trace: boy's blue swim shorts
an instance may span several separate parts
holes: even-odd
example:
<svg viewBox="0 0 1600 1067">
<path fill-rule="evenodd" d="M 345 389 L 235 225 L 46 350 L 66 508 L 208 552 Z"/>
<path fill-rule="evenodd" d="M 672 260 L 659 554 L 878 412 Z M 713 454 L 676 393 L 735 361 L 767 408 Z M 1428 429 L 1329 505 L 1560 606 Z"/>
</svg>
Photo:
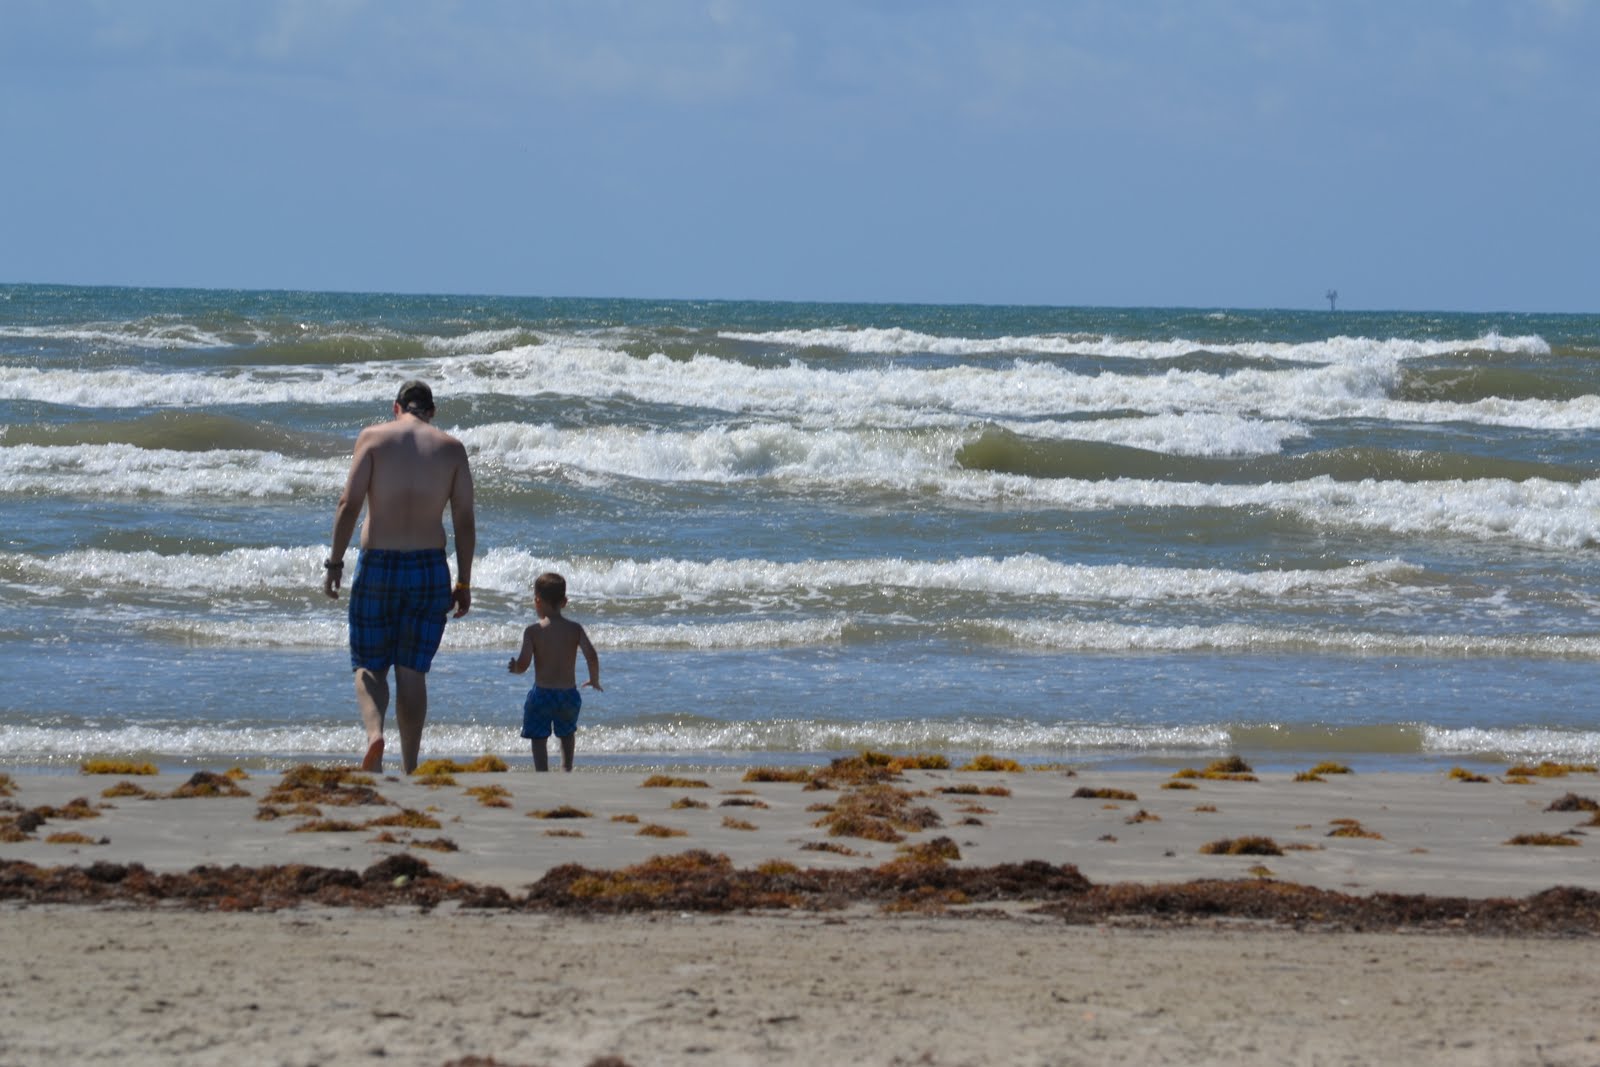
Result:
<svg viewBox="0 0 1600 1067">
<path fill-rule="evenodd" d="M 443 548 L 414 551 L 361 550 L 349 601 L 349 638 L 352 670 L 367 669 L 383 674 L 393 664 L 426 674 L 440 644 L 452 603 L 451 578 Z"/>
<path fill-rule="evenodd" d="M 521 736 L 528 739 L 547 738 L 553 733 L 557 738 L 572 737 L 575 733 L 582 701 L 579 689 L 555 689 L 536 686 L 530 690 L 525 701 L 523 726 Z"/>
</svg>

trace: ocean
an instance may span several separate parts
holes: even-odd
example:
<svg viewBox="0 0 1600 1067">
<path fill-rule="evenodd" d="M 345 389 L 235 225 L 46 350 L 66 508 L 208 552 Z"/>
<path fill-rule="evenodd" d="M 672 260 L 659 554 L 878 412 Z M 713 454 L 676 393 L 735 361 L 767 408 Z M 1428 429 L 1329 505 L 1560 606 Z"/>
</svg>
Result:
<svg viewBox="0 0 1600 1067">
<path fill-rule="evenodd" d="M 604 693 L 587 694 L 577 749 L 580 769 L 814 763 L 860 749 L 1002 755 L 1030 764 L 1164 768 L 1237 753 L 1262 770 L 1338 758 L 1360 771 L 1600 757 L 1600 316 L 554 299 L 0 285 L 0 766 L 69 770 L 91 755 L 149 760 L 169 768 L 355 760 L 363 749 L 345 644 L 345 607 L 319 591 L 335 505 L 358 429 L 387 418 L 399 382 L 417 376 L 434 386 L 440 425 L 465 441 L 475 470 L 479 538 L 472 613 L 450 624 L 432 675 L 423 757 L 528 756 L 518 731 L 526 681 L 505 671 L 532 613 L 531 580 L 550 568 L 568 577 L 571 616 L 586 624 L 603 660 Z"/>
</svg>

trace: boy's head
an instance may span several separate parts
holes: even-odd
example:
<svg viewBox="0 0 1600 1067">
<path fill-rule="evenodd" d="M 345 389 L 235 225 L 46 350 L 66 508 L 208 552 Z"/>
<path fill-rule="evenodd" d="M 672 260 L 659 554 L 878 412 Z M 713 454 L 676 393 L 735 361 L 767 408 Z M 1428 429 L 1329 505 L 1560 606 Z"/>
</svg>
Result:
<svg viewBox="0 0 1600 1067">
<path fill-rule="evenodd" d="M 556 572 L 546 572 L 536 578 L 534 584 L 535 597 L 549 606 L 559 609 L 565 606 L 567 602 L 565 578 Z"/>
</svg>

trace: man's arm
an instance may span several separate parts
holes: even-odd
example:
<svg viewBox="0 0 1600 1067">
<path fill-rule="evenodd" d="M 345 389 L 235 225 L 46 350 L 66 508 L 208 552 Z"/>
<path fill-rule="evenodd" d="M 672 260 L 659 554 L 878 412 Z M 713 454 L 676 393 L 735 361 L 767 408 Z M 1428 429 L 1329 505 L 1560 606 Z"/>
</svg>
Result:
<svg viewBox="0 0 1600 1067">
<path fill-rule="evenodd" d="M 336 506 L 329 562 L 341 564 L 353 535 L 370 487 L 373 466 L 369 441 L 364 433 L 358 437 L 347 481 Z M 337 598 L 342 579 L 342 567 L 325 568 L 323 588 L 328 597 Z"/>
<path fill-rule="evenodd" d="M 455 617 L 460 618 L 471 609 L 471 573 L 476 541 L 473 482 L 465 447 L 458 444 L 461 452 L 459 465 L 454 478 L 449 502 L 451 513 L 457 563 L 456 585 L 451 595 L 456 608 Z"/>
</svg>

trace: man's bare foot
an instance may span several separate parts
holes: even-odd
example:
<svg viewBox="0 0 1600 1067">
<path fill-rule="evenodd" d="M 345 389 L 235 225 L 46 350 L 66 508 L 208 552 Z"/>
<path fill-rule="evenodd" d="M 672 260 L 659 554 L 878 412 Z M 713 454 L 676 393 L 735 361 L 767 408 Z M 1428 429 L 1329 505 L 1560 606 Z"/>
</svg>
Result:
<svg viewBox="0 0 1600 1067">
<path fill-rule="evenodd" d="M 382 759 L 384 752 L 384 740 L 380 738 L 371 743 L 360 765 L 362 771 L 373 772 L 380 771 L 382 767 Z"/>
</svg>

